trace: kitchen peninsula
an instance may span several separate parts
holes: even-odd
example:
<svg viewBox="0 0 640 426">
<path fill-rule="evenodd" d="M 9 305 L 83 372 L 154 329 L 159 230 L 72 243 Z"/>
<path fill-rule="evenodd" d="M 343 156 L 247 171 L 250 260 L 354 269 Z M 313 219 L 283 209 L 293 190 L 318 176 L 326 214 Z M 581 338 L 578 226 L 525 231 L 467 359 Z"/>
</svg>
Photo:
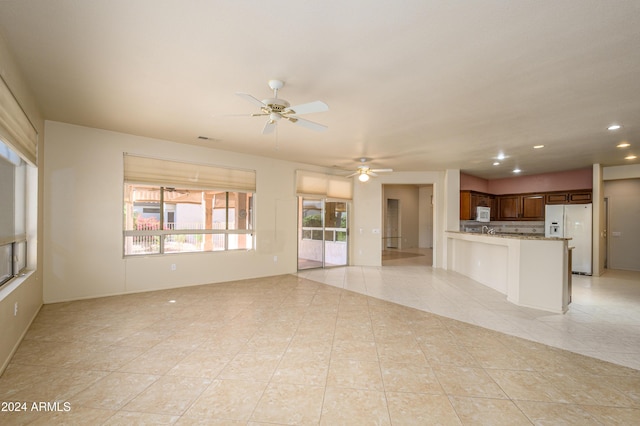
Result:
<svg viewBox="0 0 640 426">
<path fill-rule="evenodd" d="M 568 238 L 550 238 L 534 235 L 498 234 L 484 234 L 454 231 L 447 231 L 448 269 L 464 275 L 506 295 L 508 301 L 517 305 L 557 313 L 566 313 L 570 299 L 570 291 L 571 269 L 568 242 Z"/>
</svg>

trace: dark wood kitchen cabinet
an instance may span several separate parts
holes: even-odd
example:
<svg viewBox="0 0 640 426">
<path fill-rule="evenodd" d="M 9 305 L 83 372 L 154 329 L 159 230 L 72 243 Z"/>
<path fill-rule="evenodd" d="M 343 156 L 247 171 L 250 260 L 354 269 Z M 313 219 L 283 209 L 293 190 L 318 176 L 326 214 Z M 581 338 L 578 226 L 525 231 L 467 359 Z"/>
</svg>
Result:
<svg viewBox="0 0 640 426">
<path fill-rule="evenodd" d="M 584 204 L 592 202 L 592 190 L 586 190 L 584 191 L 573 191 L 569 192 L 569 204 Z"/>
<path fill-rule="evenodd" d="M 498 197 L 498 220 L 544 220 L 545 208 L 545 198 L 544 194 L 511 194 L 507 195 L 502 195 Z"/>
<path fill-rule="evenodd" d="M 487 207 L 493 207 L 495 196 L 488 194 L 472 191 L 464 190 L 460 192 L 460 220 L 476 220 L 476 207 L 480 206 Z M 492 220 L 494 217 L 493 208 L 491 214 Z"/>
<path fill-rule="evenodd" d="M 516 220 L 545 220 L 545 204 L 583 204 L 592 202 L 592 189 L 576 190 L 550 192 L 496 195 L 467 190 L 460 191 L 460 220 L 475 220 L 477 206 L 491 207 L 491 220 L 511 221 Z"/>
<path fill-rule="evenodd" d="M 515 220 L 519 219 L 519 195 L 504 195 L 498 197 L 498 220 Z"/>
<path fill-rule="evenodd" d="M 585 190 L 579 190 L 545 193 L 545 204 L 583 204 L 592 202 L 592 190 L 589 189 Z"/>
<path fill-rule="evenodd" d="M 528 220 L 544 220 L 545 216 L 545 199 L 544 194 L 528 194 L 521 196 L 521 219 Z"/>
</svg>

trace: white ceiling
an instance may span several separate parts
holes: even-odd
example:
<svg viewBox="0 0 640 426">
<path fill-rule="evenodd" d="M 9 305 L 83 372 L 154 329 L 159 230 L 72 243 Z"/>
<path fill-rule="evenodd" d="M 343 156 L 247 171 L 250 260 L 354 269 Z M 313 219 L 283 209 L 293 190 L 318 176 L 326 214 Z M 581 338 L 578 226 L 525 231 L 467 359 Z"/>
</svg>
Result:
<svg viewBox="0 0 640 426">
<path fill-rule="evenodd" d="M 0 32 L 9 45 L 47 119 L 175 141 L 343 169 L 356 168 L 359 156 L 373 159 L 370 165 L 404 171 L 441 170 L 452 167 L 482 178 L 510 177 L 515 166 L 530 174 L 582 168 L 597 162 L 606 166 L 640 162 L 623 158 L 632 152 L 640 157 L 640 2 L 615 0 L 511 1 L 486 0 L 474 2 L 431 0 L 373 1 L 369 0 L 279 1 L 242 0 L 232 1 L 104 0 L 0 0 Z M 247 92 L 260 99 L 271 97 L 268 79 L 285 80 L 279 95 L 294 105 L 320 99 L 329 105 L 330 111 L 303 116 L 330 127 L 321 133 L 281 121 L 276 135 L 262 136 L 263 117 L 235 117 L 258 111 L 234 93 Z M 499 167 L 491 165 L 500 151 L 508 157 Z M 612 122 L 624 125 L 618 132 L 606 131 Z M 615 148 L 620 141 L 632 143 L 630 149 Z M 545 144 L 542 150 L 532 150 L 535 144 Z"/>
</svg>

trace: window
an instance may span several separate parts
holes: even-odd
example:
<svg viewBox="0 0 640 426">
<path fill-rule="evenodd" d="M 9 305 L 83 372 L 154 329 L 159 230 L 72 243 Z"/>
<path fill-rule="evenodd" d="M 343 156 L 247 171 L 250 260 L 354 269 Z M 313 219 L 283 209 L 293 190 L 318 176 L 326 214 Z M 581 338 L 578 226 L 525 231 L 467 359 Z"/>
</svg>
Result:
<svg viewBox="0 0 640 426">
<path fill-rule="evenodd" d="M 249 250 L 254 248 L 253 209 L 254 191 L 224 189 L 212 189 L 207 182 L 215 181 L 215 186 L 223 186 L 224 175 L 229 175 L 229 169 L 129 156 L 125 156 L 124 215 L 124 252 L 125 256 L 136 255 L 235 250 Z M 255 174 L 251 172 L 240 180 L 247 178 L 250 183 L 243 185 L 238 183 L 237 177 L 246 171 L 231 170 L 235 177 L 226 183 L 251 189 L 255 187 Z M 145 176 L 138 172 L 150 165 L 149 161 L 156 163 L 153 171 L 145 170 Z M 148 180 L 159 181 L 155 184 L 134 182 Z M 197 183 L 201 183 L 203 187 L 198 188 Z"/>
<path fill-rule="evenodd" d="M 26 234 L 27 224 L 27 178 L 30 166 L 14 151 L 7 145 L 0 141 L 0 193 L 0 285 L 4 284 L 22 272 L 27 266 L 27 238 Z"/>
<path fill-rule="evenodd" d="M 339 176 L 330 175 L 302 170 L 297 170 L 296 175 L 296 194 L 304 198 L 301 205 L 301 240 L 311 240 L 341 242 L 347 242 L 347 225 L 346 202 L 352 199 L 353 185 L 353 180 Z M 341 199 L 345 201 L 326 201 L 327 198 Z"/>
</svg>

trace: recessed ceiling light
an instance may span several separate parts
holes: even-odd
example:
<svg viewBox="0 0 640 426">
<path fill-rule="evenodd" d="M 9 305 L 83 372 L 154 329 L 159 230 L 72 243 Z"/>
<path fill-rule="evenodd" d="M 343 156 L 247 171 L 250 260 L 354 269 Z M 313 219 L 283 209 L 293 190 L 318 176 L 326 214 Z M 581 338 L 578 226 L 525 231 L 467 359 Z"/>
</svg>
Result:
<svg viewBox="0 0 640 426">
<path fill-rule="evenodd" d="M 609 130 L 611 131 L 620 129 L 622 126 L 617 124 L 613 124 L 608 127 L 608 131 Z"/>
<path fill-rule="evenodd" d="M 619 144 L 616 146 L 619 148 L 625 148 L 630 146 L 630 143 L 626 142 L 623 142 Z"/>
<path fill-rule="evenodd" d="M 624 158 L 627 160 L 632 160 L 637 158 L 637 156 L 635 155 L 628 155 L 628 156 Z"/>
<path fill-rule="evenodd" d="M 535 149 L 539 149 L 544 148 L 544 145 L 536 145 L 532 147 Z"/>
<path fill-rule="evenodd" d="M 495 157 L 499 160 L 502 160 L 506 158 L 504 154 L 505 153 L 499 153 L 497 157 Z"/>
<path fill-rule="evenodd" d="M 521 171 L 521 169 L 517 168 L 513 170 L 513 173 L 520 173 Z"/>
<path fill-rule="evenodd" d="M 495 166 L 501 165 L 500 164 L 500 162 L 497 162 L 497 161 L 492 164 Z"/>
</svg>

